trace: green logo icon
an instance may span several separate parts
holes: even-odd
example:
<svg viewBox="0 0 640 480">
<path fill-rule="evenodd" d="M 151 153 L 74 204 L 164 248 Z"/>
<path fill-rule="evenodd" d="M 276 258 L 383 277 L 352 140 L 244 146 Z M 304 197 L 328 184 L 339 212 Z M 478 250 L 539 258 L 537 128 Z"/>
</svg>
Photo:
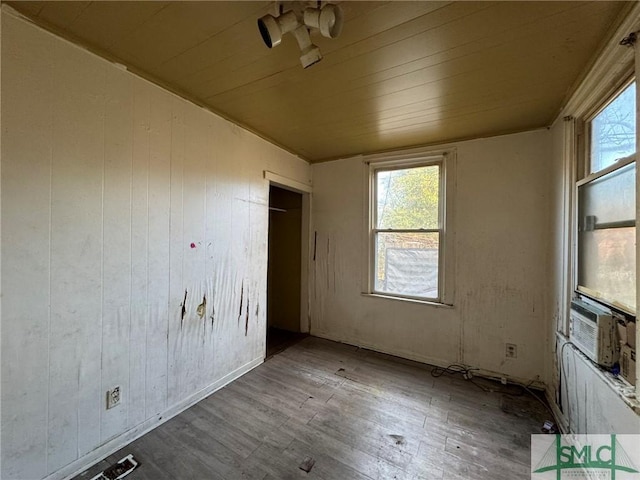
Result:
<svg viewBox="0 0 640 480">
<path fill-rule="evenodd" d="M 609 479 L 615 480 L 617 472 L 638 473 L 637 469 L 629 456 L 617 439 L 615 434 L 610 435 L 610 441 L 604 442 L 593 442 L 583 445 L 577 445 L 572 442 L 563 443 L 563 435 L 558 434 L 541 459 L 537 464 L 533 473 L 540 473 L 556 471 L 556 479 L 561 480 L 563 471 L 571 470 L 571 477 L 576 478 L 575 474 L 580 472 L 584 473 L 584 478 L 592 478 L 592 474 L 596 471 L 602 473 L 609 472 Z"/>
</svg>

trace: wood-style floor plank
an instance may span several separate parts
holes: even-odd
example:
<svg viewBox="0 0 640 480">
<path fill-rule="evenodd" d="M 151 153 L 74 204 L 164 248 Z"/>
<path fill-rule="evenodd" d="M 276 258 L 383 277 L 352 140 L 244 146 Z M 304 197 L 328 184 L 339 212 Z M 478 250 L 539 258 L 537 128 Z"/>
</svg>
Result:
<svg viewBox="0 0 640 480">
<path fill-rule="evenodd" d="M 458 376 L 433 377 L 429 366 L 354 347 L 312 337 L 308 338 L 272 357 L 262 365 L 83 473 L 77 479 L 86 480 L 131 452 L 142 465 L 126 479 L 289 480 L 309 479 L 326 480 L 415 480 L 424 479 L 509 480 L 529 478 L 530 434 L 539 432 L 540 425 L 550 416 L 536 399 L 512 386 L 506 387 L 474 376 L 473 383 Z M 316 462 L 308 473 L 298 467 L 309 456 Z"/>
</svg>

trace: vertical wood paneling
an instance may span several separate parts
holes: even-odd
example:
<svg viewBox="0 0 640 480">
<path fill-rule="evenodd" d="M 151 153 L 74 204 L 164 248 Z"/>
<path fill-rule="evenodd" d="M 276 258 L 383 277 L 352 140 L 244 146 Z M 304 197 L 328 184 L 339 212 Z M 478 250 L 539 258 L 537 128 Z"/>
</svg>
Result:
<svg viewBox="0 0 640 480">
<path fill-rule="evenodd" d="M 171 104 L 171 96 L 155 88 L 151 95 L 150 113 L 149 214 L 149 242 L 148 246 L 149 272 L 149 305 L 150 311 L 146 339 L 146 419 L 166 409 L 167 385 L 167 345 L 169 278 L 169 267 L 170 189 L 171 125 L 172 121 Z"/>
<path fill-rule="evenodd" d="M 3 14 L 11 29 L 3 32 L 2 177 L 2 375 L 2 478 L 65 477 L 108 442 L 154 416 L 177 408 L 192 395 L 263 356 L 264 335 L 254 312 L 266 289 L 266 202 L 262 147 L 274 152 L 268 168 L 306 182 L 309 172 L 308 165 L 219 118 L 14 17 Z M 106 391 L 118 384 L 122 389 L 121 405 L 106 411 Z M 197 310 L 206 294 L 207 309 Z M 238 313 L 244 287 L 242 318 Z M 181 319 L 185 289 L 188 295 Z"/>
<path fill-rule="evenodd" d="M 216 198 L 217 190 L 218 167 L 215 128 L 213 118 L 209 117 L 206 120 L 206 130 L 205 137 L 206 141 L 205 190 L 205 243 L 203 247 L 205 256 L 206 298 L 206 309 L 204 313 L 203 326 L 205 332 L 202 373 L 204 379 L 213 377 L 215 373 L 216 358 L 218 354 L 215 343 L 215 305 L 219 292 L 219 288 L 216 278 L 216 268 L 219 268 L 219 259 L 215 254 L 219 249 L 216 244 L 214 236 L 216 219 L 221 215 L 220 205 Z"/>
<path fill-rule="evenodd" d="M 129 426 L 133 427 L 146 419 L 146 380 L 147 328 L 149 313 L 148 281 L 149 265 L 148 253 L 149 229 L 149 203 L 148 190 L 149 186 L 150 132 L 150 92 L 145 82 L 137 79 L 134 82 L 133 151 L 131 210 L 132 214 L 131 231 L 131 312 L 130 345 L 130 390 L 128 399 L 129 403 Z"/>
<path fill-rule="evenodd" d="M 185 102 L 174 97 L 171 102 L 172 114 L 171 147 L 170 212 L 170 259 L 170 299 L 168 333 L 168 388 L 167 397 L 169 405 L 176 403 L 179 399 L 183 380 L 180 356 L 181 334 L 183 323 L 182 312 L 185 289 L 183 279 L 183 262 L 185 242 L 183 232 L 183 184 L 185 135 L 184 118 Z"/>
<path fill-rule="evenodd" d="M 250 313 L 252 326 L 256 331 L 251 337 L 252 345 L 251 354 L 255 357 L 266 351 L 267 307 L 267 289 L 260 286 L 267 283 L 267 270 L 268 264 L 260 260 L 268 257 L 269 201 L 269 183 L 264 178 L 264 174 L 260 167 L 264 160 L 265 155 L 256 156 L 254 152 L 249 158 L 247 164 L 247 173 L 249 177 L 250 218 L 251 272 L 251 276 L 256 283 L 254 301 L 254 305 Z M 251 143 L 256 143 L 258 139 L 252 136 Z M 258 151 L 258 149 L 251 148 L 252 151 Z"/>
<path fill-rule="evenodd" d="M 233 241 L 231 231 L 232 212 L 230 207 L 233 201 L 233 168 L 234 158 L 231 146 L 236 137 L 229 134 L 228 125 L 218 118 L 213 118 L 212 127 L 213 131 L 212 140 L 215 151 L 215 166 L 211 171 L 214 176 L 209 187 L 207 201 L 212 214 L 207 216 L 208 224 L 207 235 L 211 242 L 214 259 L 211 266 L 215 287 L 215 295 L 212 307 L 215 311 L 214 332 L 214 343 L 212 347 L 216 355 L 216 360 L 212 367 L 216 378 L 223 375 L 231 363 L 228 353 L 229 338 L 238 332 L 238 316 L 240 292 L 240 284 L 236 285 L 236 265 L 230 260 Z"/>
<path fill-rule="evenodd" d="M 102 308 L 102 176 L 104 156 L 104 105 L 105 65 L 95 59 L 88 59 L 84 52 L 57 44 L 54 50 L 55 71 L 54 78 L 54 94 L 55 98 L 52 161 L 51 280 L 51 311 L 49 425 L 49 470 L 56 470 L 100 444 L 100 411 L 101 340 L 100 336 Z"/>
<path fill-rule="evenodd" d="M 184 262 L 183 279 L 185 288 L 188 292 L 186 308 L 182 331 L 183 339 L 181 356 L 185 367 L 185 380 L 183 394 L 193 393 L 202 387 L 203 377 L 200 372 L 203 365 L 203 352 L 205 341 L 204 320 L 199 318 L 196 310 L 201 303 L 204 295 L 206 241 L 205 236 L 205 184 L 207 151 L 206 146 L 206 113 L 200 109 L 188 109 L 185 113 L 184 199 L 183 219 L 184 231 Z"/>
<path fill-rule="evenodd" d="M 267 235 L 268 229 L 268 203 L 250 203 L 250 210 L 250 257 L 251 261 L 250 274 L 255 286 L 253 290 L 252 304 L 249 314 L 249 328 L 254 330 L 251 335 L 246 335 L 252 344 L 250 349 L 245 352 L 247 359 L 259 356 L 266 351 L 266 307 L 267 303 L 266 290 L 262 285 L 266 285 L 267 273 L 267 263 L 260 260 L 268 257 Z"/>
<path fill-rule="evenodd" d="M 1 145 L 2 171 L 2 334 L 1 355 L 2 383 L 1 412 L 2 478 L 42 478 L 47 472 L 47 440 L 49 313 L 49 266 L 50 174 L 52 122 L 52 44 L 45 38 L 27 36 L 27 25 L 2 15 L 2 141 Z M 21 43 L 4 40 L 15 37 L 24 38 Z M 30 91 L 28 96 L 19 94 L 22 87 Z M 30 51 L 32 55 L 23 55 L 22 51 Z"/>
<path fill-rule="evenodd" d="M 231 230 L 230 267 L 236 276 L 235 285 L 235 300 L 238 306 L 238 316 L 236 322 L 236 327 L 227 334 L 246 347 L 248 332 L 248 313 L 253 304 L 252 299 L 254 295 L 252 280 L 248 274 L 248 269 L 250 250 L 250 241 L 249 229 L 245 227 L 250 224 L 249 187 L 242 181 L 235 181 L 233 185 L 233 196 L 231 206 Z M 244 160 L 242 164 L 237 163 L 232 166 L 235 178 L 244 180 L 245 173 L 244 168 L 244 161 L 248 161 L 244 156 L 242 137 L 240 131 L 232 128 L 231 130 L 234 137 L 231 153 L 232 157 L 237 155 Z M 235 349 L 227 353 L 230 364 L 234 364 L 241 361 L 245 352 L 240 349 Z"/>
<path fill-rule="evenodd" d="M 103 219 L 104 224 L 103 287 L 102 366 L 102 394 L 119 384 L 124 399 L 129 398 L 129 335 L 131 323 L 131 278 L 130 274 L 131 250 L 131 199 L 132 155 L 133 81 L 125 71 L 109 69 L 107 73 L 105 104 L 105 155 L 104 178 Z M 108 410 L 104 408 L 106 401 L 103 397 L 101 405 L 101 434 L 104 441 L 127 429 L 129 401 L 123 400 L 119 407 Z"/>
</svg>

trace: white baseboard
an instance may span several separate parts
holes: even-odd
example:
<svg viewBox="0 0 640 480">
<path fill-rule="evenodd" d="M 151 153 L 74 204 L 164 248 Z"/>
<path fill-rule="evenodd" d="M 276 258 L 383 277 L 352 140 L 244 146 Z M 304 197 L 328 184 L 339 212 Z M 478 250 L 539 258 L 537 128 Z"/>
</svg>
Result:
<svg viewBox="0 0 640 480">
<path fill-rule="evenodd" d="M 264 358 L 258 358 L 233 371 L 201 390 L 191 395 L 182 401 L 133 428 L 110 440 L 88 454 L 78 459 L 46 477 L 44 480 L 66 480 L 74 477 L 115 452 L 187 409 L 264 362 Z"/>
</svg>

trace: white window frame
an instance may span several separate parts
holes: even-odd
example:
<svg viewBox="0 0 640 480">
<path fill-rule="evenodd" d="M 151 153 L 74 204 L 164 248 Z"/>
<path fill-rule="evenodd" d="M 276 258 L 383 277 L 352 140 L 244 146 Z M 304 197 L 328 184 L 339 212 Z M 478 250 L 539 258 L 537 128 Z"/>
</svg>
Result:
<svg viewBox="0 0 640 480">
<path fill-rule="evenodd" d="M 635 78 L 634 53 L 629 49 L 621 48 L 617 40 L 607 45 L 607 55 L 603 55 L 582 84 L 571 98 L 563 111 L 564 116 L 563 155 L 563 223 L 562 243 L 563 273 L 561 283 L 561 304 L 556 325 L 556 332 L 568 338 L 570 326 L 570 303 L 577 290 L 578 249 L 577 238 L 578 183 L 589 175 L 590 165 L 590 126 L 588 122 Z"/>
<path fill-rule="evenodd" d="M 628 165 L 636 162 L 637 151 L 630 156 L 617 159 L 614 163 L 594 172 L 591 171 L 592 136 L 592 123 L 596 116 L 606 108 L 628 87 L 635 82 L 638 90 L 638 84 L 635 75 L 630 75 L 600 101 L 596 108 L 586 112 L 580 120 L 584 134 L 579 146 L 579 156 L 576 160 L 578 164 L 579 178 L 576 179 L 574 189 L 573 215 L 574 223 L 573 228 L 575 241 L 573 245 L 572 268 L 573 291 L 593 298 L 597 301 L 607 306 L 617 308 L 636 318 L 638 307 L 638 298 L 636 298 L 636 311 L 632 311 L 619 305 L 615 305 L 587 289 L 580 286 L 578 281 L 579 261 L 578 226 L 579 217 L 578 212 L 580 205 L 578 197 L 578 188 L 615 171 L 622 169 Z M 636 270 L 636 285 L 638 285 L 638 274 Z"/>
<path fill-rule="evenodd" d="M 364 204 L 366 213 L 363 237 L 363 294 L 372 296 L 448 307 L 453 306 L 454 299 L 455 247 L 453 223 L 454 217 L 454 197 L 456 154 L 455 149 L 439 150 L 414 149 L 398 152 L 370 155 L 363 158 L 365 190 Z M 375 179 L 376 172 L 419 167 L 430 165 L 440 165 L 439 206 L 439 225 L 437 229 L 415 230 L 423 232 L 436 231 L 440 233 L 438 275 L 438 298 L 426 298 L 375 291 L 376 256 L 375 241 L 376 233 L 380 231 L 384 232 L 389 230 L 377 230 L 376 225 L 377 189 Z"/>
</svg>

